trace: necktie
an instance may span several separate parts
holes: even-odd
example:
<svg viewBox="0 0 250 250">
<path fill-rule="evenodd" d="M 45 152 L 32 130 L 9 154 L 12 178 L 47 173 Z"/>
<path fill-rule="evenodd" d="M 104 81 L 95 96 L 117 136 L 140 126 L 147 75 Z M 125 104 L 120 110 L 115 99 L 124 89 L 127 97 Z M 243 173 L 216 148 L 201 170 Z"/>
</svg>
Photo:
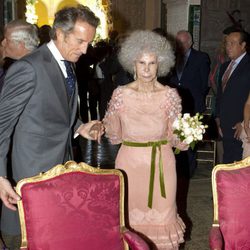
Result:
<svg viewBox="0 0 250 250">
<path fill-rule="evenodd" d="M 67 76 L 66 80 L 67 86 L 67 90 L 70 97 L 73 93 L 75 88 L 76 78 L 76 77 L 73 71 L 72 67 L 72 63 L 68 61 L 64 60 L 64 63 L 66 68 Z"/>
<path fill-rule="evenodd" d="M 224 92 L 224 90 L 229 79 L 233 69 L 234 64 L 235 66 L 235 61 L 232 60 L 229 65 L 225 72 L 224 73 L 222 80 L 222 89 Z"/>
</svg>

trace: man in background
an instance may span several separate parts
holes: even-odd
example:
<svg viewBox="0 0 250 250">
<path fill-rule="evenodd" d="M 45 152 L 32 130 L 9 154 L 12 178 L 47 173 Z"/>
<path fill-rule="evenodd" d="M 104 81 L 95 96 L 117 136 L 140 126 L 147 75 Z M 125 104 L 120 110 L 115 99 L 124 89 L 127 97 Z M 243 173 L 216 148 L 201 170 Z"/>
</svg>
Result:
<svg viewBox="0 0 250 250">
<path fill-rule="evenodd" d="M 242 159 L 242 142 L 240 139 L 240 135 L 242 131 L 241 123 L 243 119 L 244 106 L 248 97 L 250 89 L 250 57 L 246 50 L 248 42 L 248 34 L 243 31 L 232 31 L 226 38 L 226 52 L 230 60 L 222 65 L 219 76 L 220 82 L 216 102 L 216 121 L 218 129 L 218 132 L 222 138 L 223 146 L 223 163 L 233 163 L 234 161 L 238 161 Z"/>
<path fill-rule="evenodd" d="M 12 175 L 14 184 L 21 179 L 39 174 L 48 170 L 57 164 L 61 164 L 73 158 L 72 145 L 72 137 L 78 134 L 88 139 L 99 139 L 102 132 L 100 123 L 95 121 L 85 124 L 76 119 L 78 90 L 72 66 L 82 54 L 86 53 L 87 48 L 94 38 L 99 19 L 87 7 L 80 5 L 76 7 L 65 8 L 56 13 L 52 31 L 52 40 L 47 44 L 43 45 L 28 55 L 19 59 L 9 69 L 6 76 L 0 99 L 0 197 L 4 203 L 1 220 L 1 229 L 4 241 L 12 244 L 14 239 L 20 235 L 20 229 L 18 216 L 15 205 L 20 198 L 16 193 L 7 177 L 7 155 L 10 145 L 10 137 L 13 136 L 11 159 Z"/>
<path fill-rule="evenodd" d="M 205 111 L 205 100 L 208 89 L 208 78 L 210 70 L 210 61 L 209 57 L 206 53 L 192 49 L 193 41 L 191 34 L 188 31 L 182 30 L 176 34 L 176 63 L 169 80 L 172 86 L 176 87 L 182 100 L 182 113 L 189 113 L 193 115 L 198 112 L 201 113 Z M 193 151 L 191 148 L 176 155 L 176 163 L 178 180 L 177 181 L 177 202 L 178 212 L 186 225 L 186 229 L 185 240 L 191 240 L 192 222 L 187 213 L 187 198 L 189 187 L 189 179 L 193 176 L 197 166 L 196 157 L 196 147 Z"/>
<path fill-rule="evenodd" d="M 0 47 L 1 53 L 1 62 L 0 85 L 0 94 L 4 83 L 4 79 L 7 71 L 10 66 L 17 60 L 34 50 L 37 46 L 39 41 L 37 32 L 37 28 L 33 25 L 23 20 L 13 20 L 6 25 L 4 29 L 3 36 L 1 39 L 1 43 Z M 10 245 L 10 249 L 15 249 L 15 239 L 12 245 Z M 10 161 L 8 164 L 10 165 Z"/>
<path fill-rule="evenodd" d="M 37 32 L 37 28 L 33 25 L 23 20 L 13 20 L 6 25 L 4 31 L 4 36 L 1 41 L 2 55 L 3 60 L 1 81 L 0 86 L 0 93 L 2 88 L 5 74 L 12 63 L 26 55 L 35 49 L 38 45 L 39 41 Z"/>
<path fill-rule="evenodd" d="M 176 87 L 182 99 L 182 113 L 189 113 L 193 115 L 198 112 L 202 114 L 205 110 L 205 100 L 208 90 L 208 78 L 210 70 L 210 61 L 209 57 L 206 53 L 196 50 L 192 48 L 193 42 L 191 34 L 188 31 L 182 30 L 177 33 L 176 38 L 176 64 L 169 82 Z M 187 169 L 187 164 L 183 165 L 183 170 L 187 176 L 191 177 L 194 173 L 196 166 L 196 155 L 195 150 L 190 149 L 186 152 L 182 152 L 178 157 L 183 158 L 187 158 L 189 169 Z M 180 163 L 185 161 L 181 158 Z"/>
<path fill-rule="evenodd" d="M 32 51 L 37 47 L 39 43 L 38 33 L 36 26 L 33 25 L 23 20 L 13 20 L 6 25 L 4 31 L 4 38 L 2 42 L 2 44 L 4 51 L 4 57 L 8 57 L 17 60 L 21 58 Z"/>
</svg>

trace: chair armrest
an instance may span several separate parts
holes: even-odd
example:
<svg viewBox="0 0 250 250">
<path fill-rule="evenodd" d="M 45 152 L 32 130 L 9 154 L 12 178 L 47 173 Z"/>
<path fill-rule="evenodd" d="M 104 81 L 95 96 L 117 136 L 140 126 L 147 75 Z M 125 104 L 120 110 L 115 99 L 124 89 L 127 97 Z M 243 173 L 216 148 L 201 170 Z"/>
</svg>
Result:
<svg viewBox="0 0 250 250">
<path fill-rule="evenodd" d="M 219 226 L 213 226 L 210 231 L 209 236 L 209 241 L 210 249 L 213 250 L 223 250 L 223 244 L 224 246 L 223 237 L 220 230 Z"/>
<path fill-rule="evenodd" d="M 124 230 L 122 234 L 123 236 L 123 238 L 127 243 L 131 249 L 132 250 L 150 250 L 149 247 L 145 241 L 137 234 L 126 229 L 127 230 Z"/>
</svg>

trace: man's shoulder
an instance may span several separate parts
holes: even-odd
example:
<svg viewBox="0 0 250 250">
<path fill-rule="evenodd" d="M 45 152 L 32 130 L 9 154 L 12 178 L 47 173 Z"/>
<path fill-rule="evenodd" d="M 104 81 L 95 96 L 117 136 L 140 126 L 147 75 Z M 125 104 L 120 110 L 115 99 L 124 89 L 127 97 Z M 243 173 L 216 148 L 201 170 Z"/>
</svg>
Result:
<svg viewBox="0 0 250 250">
<path fill-rule="evenodd" d="M 206 52 L 198 50 L 192 48 L 191 51 L 192 54 L 196 57 L 205 58 L 209 58 L 209 56 Z"/>
<path fill-rule="evenodd" d="M 44 45 L 41 45 L 43 46 L 37 48 L 30 53 L 25 56 L 19 60 L 26 61 L 28 61 L 32 63 L 36 62 L 37 60 L 39 61 L 43 60 L 44 57 L 45 59 L 50 57 L 50 52 L 47 46 L 46 45 L 45 43 Z"/>
<path fill-rule="evenodd" d="M 210 59 L 209 55 L 205 52 L 197 50 L 192 48 L 191 50 L 190 57 L 191 61 L 196 64 L 199 65 L 205 65 L 203 64 L 209 65 L 210 63 Z"/>
<path fill-rule="evenodd" d="M 246 60 L 247 63 L 250 64 L 250 54 L 249 53 L 245 53 L 247 54 L 241 59 L 245 58 L 243 59 Z"/>
</svg>

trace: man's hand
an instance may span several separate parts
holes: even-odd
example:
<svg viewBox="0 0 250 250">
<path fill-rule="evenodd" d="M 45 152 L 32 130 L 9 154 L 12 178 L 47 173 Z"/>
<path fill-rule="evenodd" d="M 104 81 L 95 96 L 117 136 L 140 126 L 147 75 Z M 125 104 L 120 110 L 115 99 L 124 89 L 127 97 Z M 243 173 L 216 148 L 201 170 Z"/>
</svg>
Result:
<svg viewBox="0 0 250 250">
<path fill-rule="evenodd" d="M 238 140 L 240 140 L 240 136 L 243 128 L 240 122 L 238 124 L 237 122 L 233 128 L 234 130 L 235 128 L 234 138 Z"/>
<path fill-rule="evenodd" d="M 16 202 L 19 201 L 21 199 L 19 195 L 15 192 L 10 183 L 6 178 L 2 177 L 0 177 L 0 197 L 6 207 L 12 210 L 16 211 L 16 206 L 13 205 L 18 203 Z"/>
<path fill-rule="evenodd" d="M 97 140 L 100 144 L 101 135 L 102 136 L 104 132 L 104 128 L 101 122 L 99 121 L 90 121 L 89 123 L 83 124 L 77 129 L 76 133 L 80 133 L 79 134 L 87 139 L 93 140 Z"/>
</svg>

